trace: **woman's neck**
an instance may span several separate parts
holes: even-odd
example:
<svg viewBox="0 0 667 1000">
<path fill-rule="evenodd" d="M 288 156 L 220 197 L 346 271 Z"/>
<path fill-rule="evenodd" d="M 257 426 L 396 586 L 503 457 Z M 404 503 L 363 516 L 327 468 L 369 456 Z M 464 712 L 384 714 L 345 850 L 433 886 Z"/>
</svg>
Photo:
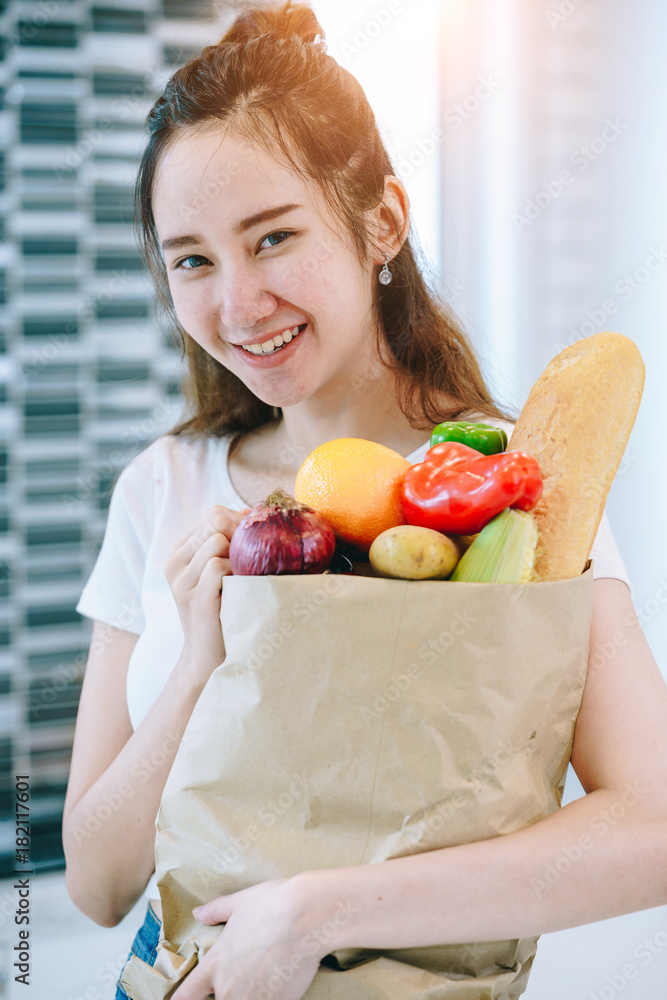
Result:
<svg viewBox="0 0 667 1000">
<path fill-rule="evenodd" d="M 376 377 L 369 376 L 350 385 L 338 398 L 325 400 L 312 398 L 293 406 L 283 408 L 281 417 L 265 429 L 271 440 L 271 446 L 282 459 L 282 465 L 288 464 L 295 472 L 309 453 L 326 441 L 344 437 L 355 437 L 378 442 L 407 457 L 428 439 L 434 424 L 425 422 L 414 428 L 400 408 L 394 388 L 394 374 L 386 368 Z"/>
<path fill-rule="evenodd" d="M 414 428 L 401 409 L 394 390 L 393 373 L 386 369 L 355 384 L 351 378 L 347 391 L 327 387 L 328 397 L 323 399 L 320 393 L 292 406 L 283 407 L 281 416 L 251 431 L 237 435 L 231 443 L 228 454 L 228 471 L 236 492 L 251 507 L 279 485 L 293 495 L 298 470 L 311 452 L 324 442 L 343 437 L 355 437 L 375 441 L 407 458 L 428 440 L 434 424 L 426 422 Z M 453 400 L 444 396 L 441 411 L 443 415 L 453 410 Z"/>
</svg>

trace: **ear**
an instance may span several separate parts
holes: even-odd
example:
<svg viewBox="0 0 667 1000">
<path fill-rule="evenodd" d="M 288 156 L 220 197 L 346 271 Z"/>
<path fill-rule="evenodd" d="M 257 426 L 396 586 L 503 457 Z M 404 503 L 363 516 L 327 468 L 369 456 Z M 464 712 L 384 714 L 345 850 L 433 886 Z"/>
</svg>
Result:
<svg viewBox="0 0 667 1000">
<path fill-rule="evenodd" d="M 410 204 L 406 190 L 402 182 L 393 175 L 386 175 L 383 197 L 376 210 L 375 239 L 377 250 L 377 258 L 373 262 L 379 265 L 384 264 L 386 255 L 393 259 L 399 251 L 410 231 L 410 220 L 409 216 Z"/>
</svg>

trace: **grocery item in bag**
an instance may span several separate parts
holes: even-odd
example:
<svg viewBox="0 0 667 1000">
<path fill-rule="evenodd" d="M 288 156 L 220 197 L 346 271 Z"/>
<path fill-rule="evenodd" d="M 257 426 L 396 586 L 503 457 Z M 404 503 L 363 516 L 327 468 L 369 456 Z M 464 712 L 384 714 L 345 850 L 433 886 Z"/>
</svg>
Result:
<svg viewBox="0 0 667 1000">
<path fill-rule="evenodd" d="M 633 340 L 618 333 L 602 332 L 577 341 L 560 352 L 548 365 L 531 390 L 510 438 L 508 450 L 527 451 L 538 460 L 543 480 L 543 494 L 531 512 L 537 521 L 539 539 L 535 571 L 541 580 L 565 579 L 579 574 L 589 556 L 604 510 L 608 493 L 620 464 L 638 412 L 644 385 L 645 367 L 639 350 Z"/>
</svg>

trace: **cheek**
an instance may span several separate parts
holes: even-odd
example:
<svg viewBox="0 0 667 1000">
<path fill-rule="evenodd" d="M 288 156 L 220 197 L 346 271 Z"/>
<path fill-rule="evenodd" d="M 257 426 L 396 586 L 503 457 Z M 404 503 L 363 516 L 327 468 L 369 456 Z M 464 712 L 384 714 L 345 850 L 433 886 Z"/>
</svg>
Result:
<svg viewBox="0 0 667 1000">
<path fill-rule="evenodd" d="M 295 291 L 313 294 L 318 298 L 335 289 L 336 283 L 333 279 L 332 273 L 336 268 L 337 249 L 332 241 L 321 238 L 303 249 L 301 253 L 293 256 L 286 260 L 285 269 L 281 277 L 286 288 Z"/>
<path fill-rule="evenodd" d="M 183 327 L 189 332 L 193 331 L 204 322 L 207 311 L 205 297 L 201 290 L 197 292 L 193 287 L 183 283 L 174 283 L 170 290 L 177 318 Z"/>
<path fill-rule="evenodd" d="M 319 323 L 339 330 L 339 336 L 345 328 L 353 329 L 365 323 L 372 305 L 372 296 L 369 279 L 360 271 L 358 263 L 345 257 L 331 255 L 327 258 L 318 259 L 311 256 L 305 258 L 298 271 L 293 267 L 290 284 L 284 284 L 284 297 L 314 314 Z"/>
</svg>

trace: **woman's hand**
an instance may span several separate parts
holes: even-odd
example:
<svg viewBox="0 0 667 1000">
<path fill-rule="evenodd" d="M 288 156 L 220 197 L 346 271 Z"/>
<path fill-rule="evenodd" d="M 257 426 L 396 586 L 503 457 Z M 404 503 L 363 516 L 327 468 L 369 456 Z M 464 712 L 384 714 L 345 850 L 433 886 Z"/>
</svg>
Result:
<svg viewBox="0 0 667 1000">
<path fill-rule="evenodd" d="M 328 952 L 317 933 L 305 933 L 299 917 L 300 909 L 293 879 L 278 878 L 226 895 L 215 898 L 192 913 L 200 922 L 208 924 L 227 922 L 219 938 L 172 996 L 172 1000 L 206 1000 L 212 995 L 218 1000 L 301 1000 L 317 972 L 321 958 Z"/>
<path fill-rule="evenodd" d="M 212 672 L 226 658 L 220 620 L 222 577 L 230 573 L 229 546 L 235 528 L 250 508 L 235 511 L 216 504 L 208 510 L 174 546 L 164 567 L 164 572 L 175 599 L 185 638 L 181 659 L 187 661 L 187 668 L 204 685 Z"/>
</svg>

